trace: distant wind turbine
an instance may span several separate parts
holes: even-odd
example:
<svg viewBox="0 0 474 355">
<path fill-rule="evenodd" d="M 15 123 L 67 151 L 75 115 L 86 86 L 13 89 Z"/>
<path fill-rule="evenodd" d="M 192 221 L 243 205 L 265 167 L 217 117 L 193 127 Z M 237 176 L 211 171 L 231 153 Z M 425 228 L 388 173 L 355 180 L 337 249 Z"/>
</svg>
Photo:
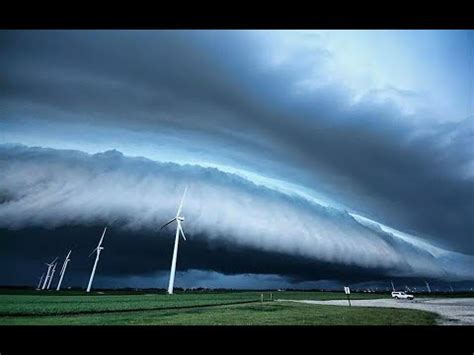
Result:
<svg viewBox="0 0 474 355">
<path fill-rule="evenodd" d="M 180 216 L 181 211 L 183 206 L 184 199 L 187 191 L 188 186 L 186 185 L 179 207 L 176 216 L 161 227 L 160 230 L 162 229 L 171 223 L 175 221 L 177 222 L 176 230 L 174 247 L 172 260 L 171 267 L 169 283 L 168 290 L 168 294 L 173 294 L 174 283 L 176 267 L 177 256 L 179 240 L 180 233 L 184 240 L 186 240 L 186 238 L 183 230 L 181 224 L 184 220 L 184 217 Z"/>
<path fill-rule="evenodd" d="M 105 227 L 97 247 L 93 250 L 89 256 L 90 257 L 95 251 L 96 253 L 96 257 L 92 271 L 88 285 L 87 290 L 87 292 L 90 292 L 91 287 L 95 273 L 96 269 L 99 259 L 101 251 L 105 248 L 101 246 L 107 229 L 107 227 Z"/>
<path fill-rule="evenodd" d="M 48 283 L 48 279 L 50 278 L 51 267 L 52 268 L 54 264 L 58 257 L 57 257 L 50 263 L 45 263 L 48 267 L 45 279 L 44 280 L 43 284 L 41 289 L 43 290 L 47 287 Z"/>
<path fill-rule="evenodd" d="M 36 289 L 39 290 L 41 287 L 43 280 L 43 279 L 45 275 L 45 273 L 43 273 L 39 279 L 40 279 L 38 285 Z"/>
<path fill-rule="evenodd" d="M 59 291 L 61 286 L 62 282 L 67 266 L 68 262 L 70 261 L 69 257 L 72 251 L 73 250 L 70 250 L 65 259 L 62 266 L 60 273 L 60 278 L 57 286 L 56 291 Z"/>
<path fill-rule="evenodd" d="M 57 264 L 57 262 L 55 262 L 52 267 L 51 274 L 48 282 L 47 289 L 49 290 L 51 283 L 53 279 Z"/>
<path fill-rule="evenodd" d="M 426 280 L 425 283 L 427 287 L 428 292 L 431 293 L 431 289 L 429 284 Z"/>
</svg>

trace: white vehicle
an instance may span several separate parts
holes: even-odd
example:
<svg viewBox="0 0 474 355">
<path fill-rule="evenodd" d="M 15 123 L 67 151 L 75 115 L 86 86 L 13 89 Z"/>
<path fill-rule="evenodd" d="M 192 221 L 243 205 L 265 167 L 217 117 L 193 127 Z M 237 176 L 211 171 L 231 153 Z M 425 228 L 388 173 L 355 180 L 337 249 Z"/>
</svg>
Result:
<svg viewBox="0 0 474 355">
<path fill-rule="evenodd" d="M 404 299 L 413 300 L 414 298 L 414 296 L 410 294 L 408 294 L 404 292 L 391 292 L 392 298 L 399 299 Z"/>
</svg>

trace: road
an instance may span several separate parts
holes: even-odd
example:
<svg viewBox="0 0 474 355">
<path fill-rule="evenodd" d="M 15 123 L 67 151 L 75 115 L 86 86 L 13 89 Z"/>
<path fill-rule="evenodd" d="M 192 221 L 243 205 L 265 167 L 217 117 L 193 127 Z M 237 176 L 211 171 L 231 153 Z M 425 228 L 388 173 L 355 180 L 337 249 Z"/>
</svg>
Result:
<svg viewBox="0 0 474 355">
<path fill-rule="evenodd" d="M 419 298 L 412 301 L 405 300 L 385 299 L 355 300 L 351 300 L 352 306 L 365 307 L 377 307 L 400 308 L 415 309 L 433 312 L 439 314 L 441 317 L 439 321 L 439 325 L 474 325 L 474 298 Z M 348 306 L 348 300 L 342 300 L 319 301 L 309 300 L 286 300 L 280 299 L 277 301 L 282 301 L 297 302 L 311 304 Z"/>
</svg>

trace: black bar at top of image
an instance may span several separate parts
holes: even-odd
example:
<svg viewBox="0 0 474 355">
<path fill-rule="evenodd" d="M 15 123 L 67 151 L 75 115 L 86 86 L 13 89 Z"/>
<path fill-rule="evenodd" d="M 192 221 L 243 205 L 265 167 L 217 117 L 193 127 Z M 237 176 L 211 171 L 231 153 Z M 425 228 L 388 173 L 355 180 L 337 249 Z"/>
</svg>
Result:
<svg viewBox="0 0 474 355">
<path fill-rule="evenodd" d="M 0 26 L 5 29 L 157 29 L 439 29 L 464 29 L 473 27 L 474 17 L 471 11 L 456 8 L 456 15 L 445 6 L 436 13 L 433 4 L 425 8 L 416 8 L 414 4 L 406 5 L 402 3 L 393 4 L 385 3 L 383 7 L 378 6 L 364 7 L 358 2 L 357 6 L 339 5 L 330 10 L 318 3 L 317 6 L 284 6 L 276 4 L 269 7 L 258 8 L 257 5 L 245 8 L 241 5 L 230 5 L 225 8 L 211 8 L 183 5 L 178 9 L 151 8 L 125 8 L 119 4 L 103 9 L 98 7 L 89 9 L 82 6 L 50 9 L 40 6 L 28 5 L 17 11 L 13 10 L 3 11 L 0 15 Z"/>
</svg>

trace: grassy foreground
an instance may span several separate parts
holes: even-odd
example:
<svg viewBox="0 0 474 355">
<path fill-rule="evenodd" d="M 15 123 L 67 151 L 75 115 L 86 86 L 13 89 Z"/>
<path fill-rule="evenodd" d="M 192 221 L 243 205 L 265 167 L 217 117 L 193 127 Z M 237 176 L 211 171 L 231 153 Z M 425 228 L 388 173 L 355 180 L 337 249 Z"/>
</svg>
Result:
<svg viewBox="0 0 474 355">
<path fill-rule="evenodd" d="M 171 296 L 163 294 L 126 294 L 82 295 L 62 293 L 58 295 L 45 292 L 35 294 L 8 294 L 0 295 L 0 325 L 430 325 L 436 323 L 436 315 L 428 312 L 401 309 L 346 307 L 279 302 L 271 302 L 269 292 L 264 292 L 264 302 L 260 303 L 261 297 L 260 292 L 184 293 Z M 346 299 L 343 293 L 320 292 L 290 292 L 278 293 L 274 292 L 273 299 L 311 299 L 315 300 Z M 382 295 L 366 294 L 353 294 L 352 299 L 380 298 Z"/>
</svg>

